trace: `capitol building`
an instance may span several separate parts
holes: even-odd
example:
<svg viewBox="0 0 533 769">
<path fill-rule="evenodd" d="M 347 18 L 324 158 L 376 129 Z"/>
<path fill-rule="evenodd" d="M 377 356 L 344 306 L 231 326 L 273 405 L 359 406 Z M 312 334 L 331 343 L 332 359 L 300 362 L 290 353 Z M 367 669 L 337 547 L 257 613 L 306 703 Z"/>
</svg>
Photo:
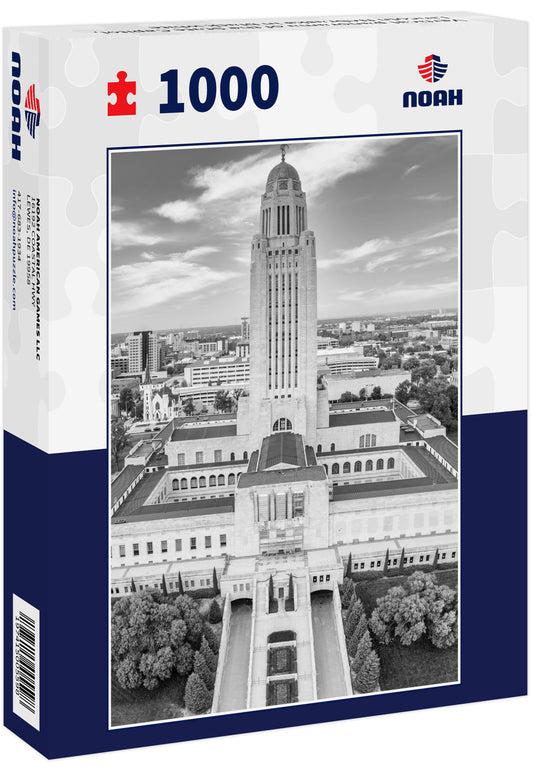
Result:
<svg viewBox="0 0 533 769">
<path fill-rule="evenodd" d="M 223 634 L 212 710 L 221 712 L 266 706 L 272 686 L 267 661 L 279 638 L 294 645 L 298 668 L 285 675 L 300 702 L 352 695 L 337 592 L 350 554 L 353 571 L 382 571 L 386 567 L 458 560 L 458 450 L 434 416 L 416 414 L 395 400 L 330 403 L 327 380 L 317 376 L 317 257 L 321 250 L 308 216 L 306 197 L 298 171 L 286 161 L 284 148 L 281 161 L 269 173 L 259 207 L 258 233 L 252 238 L 250 272 L 250 384 L 238 400 L 238 413 L 174 418 L 152 439 L 139 442 L 111 486 L 111 593 L 113 597 L 155 588 L 177 589 L 179 580 L 186 591 L 212 587 L 214 576 L 225 599 Z M 274 597 L 279 607 L 274 614 L 268 609 Z M 314 594 L 329 598 L 317 603 Z"/>
</svg>

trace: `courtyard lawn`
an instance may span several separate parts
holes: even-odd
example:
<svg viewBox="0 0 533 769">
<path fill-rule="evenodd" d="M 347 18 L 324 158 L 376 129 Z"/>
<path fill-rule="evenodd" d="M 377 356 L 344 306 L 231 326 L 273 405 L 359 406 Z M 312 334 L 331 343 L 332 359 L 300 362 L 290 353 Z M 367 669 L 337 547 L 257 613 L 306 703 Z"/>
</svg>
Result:
<svg viewBox="0 0 533 769">
<path fill-rule="evenodd" d="M 375 643 L 374 647 L 379 655 L 381 664 L 380 686 L 382 690 L 389 690 L 431 685 L 456 681 L 458 676 L 458 650 L 456 645 L 448 649 L 437 649 L 426 637 L 408 646 L 403 646 L 397 640 L 389 646 Z M 363 581 L 356 583 L 356 593 L 361 598 L 368 618 L 375 607 L 378 598 L 385 595 L 391 587 L 403 585 L 407 578 L 404 574 L 373 581 Z M 437 584 L 445 584 L 453 588 L 457 588 L 458 569 L 431 572 L 436 576 Z"/>
<path fill-rule="evenodd" d="M 427 638 L 423 638 L 409 646 L 403 646 L 397 641 L 389 646 L 379 644 L 375 645 L 381 661 L 380 686 L 382 690 L 390 690 L 423 686 L 456 681 L 458 677 L 458 655 L 457 644 L 448 649 L 437 649 Z"/>
<path fill-rule="evenodd" d="M 116 681 L 112 681 L 112 726 L 149 722 L 160 720 L 181 718 L 185 713 L 184 703 L 185 679 L 176 675 L 166 681 L 162 682 L 156 690 L 150 691 L 142 687 L 135 690 L 126 690 L 121 688 Z"/>
</svg>

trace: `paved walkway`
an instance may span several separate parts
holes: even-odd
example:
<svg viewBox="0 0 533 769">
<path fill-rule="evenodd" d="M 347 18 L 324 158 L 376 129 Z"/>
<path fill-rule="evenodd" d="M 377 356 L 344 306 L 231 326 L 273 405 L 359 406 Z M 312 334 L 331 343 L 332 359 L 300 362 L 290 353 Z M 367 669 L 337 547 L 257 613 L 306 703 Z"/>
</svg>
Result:
<svg viewBox="0 0 533 769">
<path fill-rule="evenodd" d="M 332 595 L 321 592 L 312 594 L 311 599 L 312 626 L 313 630 L 318 699 L 326 699 L 346 696 L 352 693 L 347 691 L 343 673 L 343 668 L 339 642 L 344 642 L 344 638 L 339 640 L 336 628 Z"/>
<path fill-rule="evenodd" d="M 226 712 L 246 709 L 247 701 L 247 684 L 251 636 L 252 614 L 252 605 L 240 604 L 232 607 L 226 660 L 224 666 L 220 691 L 219 704 L 217 712 Z"/>
</svg>

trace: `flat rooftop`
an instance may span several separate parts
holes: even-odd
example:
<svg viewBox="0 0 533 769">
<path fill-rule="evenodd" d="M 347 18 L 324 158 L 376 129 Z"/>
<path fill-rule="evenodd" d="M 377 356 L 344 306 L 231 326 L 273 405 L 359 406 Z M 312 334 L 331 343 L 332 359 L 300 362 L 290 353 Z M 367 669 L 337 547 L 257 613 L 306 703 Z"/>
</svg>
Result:
<svg viewBox="0 0 533 769">
<path fill-rule="evenodd" d="M 422 478 L 414 478 L 389 481 L 364 483 L 358 484 L 349 484 L 338 486 L 333 486 L 332 493 L 334 502 L 349 499 L 358 499 L 405 494 L 425 492 L 446 491 L 457 488 L 457 482 L 441 483 L 434 483 L 426 477 Z"/>
<path fill-rule="evenodd" d="M 112 524 L 130 523 L 149 520 L 172 519 L 202 516 L 220 513 L 234 513 L 234 496 L 185 501 L 151 505 L 145 505 L 134 508 L 128 508 L 126 502 L 112 518 Z"/>
<path fill-rule="evenodd" d="M 371 411 L 356 411 L 348 413 L 330 413 L 329 418 L 329 426 L 332 427 L 350 425 L 358 425 L 391 422 L 395 422 L 395 414 L 390 410 L 373 410 Z"/>
<path fill-rule="evenodd" d="M 237 433 L 237 428 L 236 424 L 230 424 L 226 425 L 203 425 L 200 427 L 182 427 L 174 429 L 171 438 L 171 442 L 194 440 L 204 440 L 214 438 L 235 436 Z"/>
<path fill-rule="evenodd" d="M 458 469 L 458 447 L 451 440 L 444 436 L 434 436 L 436 437 L 426 439 L 426 443 L 430 445 L 436 452 L 456 470 Z"/>
<path fill-rule="evenodd" d="M 277 470 L 269 470 L 243 473 L 240 477 L 237 485 L 239 489 L 257 486 L 270 485 L 303 481 L 317 481 L 326 480 L 326 475 L 324 467 L 320 465 L 316 465 L 308 467 L 300 467 Z"/>
<path fill-rule="evenodd" d="M 138 476 L 144 472 L 144 465 L 126 465 L 113 481 L 111 485 L 111 502 L 113 506 L 116 502 L 124 493 Z"/>
</svg>

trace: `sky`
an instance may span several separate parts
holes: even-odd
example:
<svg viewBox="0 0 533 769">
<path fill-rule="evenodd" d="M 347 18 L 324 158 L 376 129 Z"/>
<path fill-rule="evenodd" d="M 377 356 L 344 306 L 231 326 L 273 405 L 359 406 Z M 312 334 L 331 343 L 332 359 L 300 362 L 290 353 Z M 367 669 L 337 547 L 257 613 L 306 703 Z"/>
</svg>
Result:
<svg viewBox="0 0 533 769">
<path fill-rule="evenodd" d="M 238 324 L 242 315 L 249 315 L 249 275 L 251 239 L 258 232 L 260 200 L 270 169 L 280 161 L 279 144 L 248 145 L 113 152 L 111 171 L 111 281 L 112 331 L 116 333 L 133 330 Z M 286 158 L 298 171 L 307 199 L 309 228 L 315 231 L 318 274 L 318 318 L 350 317 L 438 308 L 456 308 L 458 303 L 457 260 L 458 256 L 457 135 L 448 134 L 437 136 L 415 136 L 356 138 L 290 144 Z"/>
</svg>

